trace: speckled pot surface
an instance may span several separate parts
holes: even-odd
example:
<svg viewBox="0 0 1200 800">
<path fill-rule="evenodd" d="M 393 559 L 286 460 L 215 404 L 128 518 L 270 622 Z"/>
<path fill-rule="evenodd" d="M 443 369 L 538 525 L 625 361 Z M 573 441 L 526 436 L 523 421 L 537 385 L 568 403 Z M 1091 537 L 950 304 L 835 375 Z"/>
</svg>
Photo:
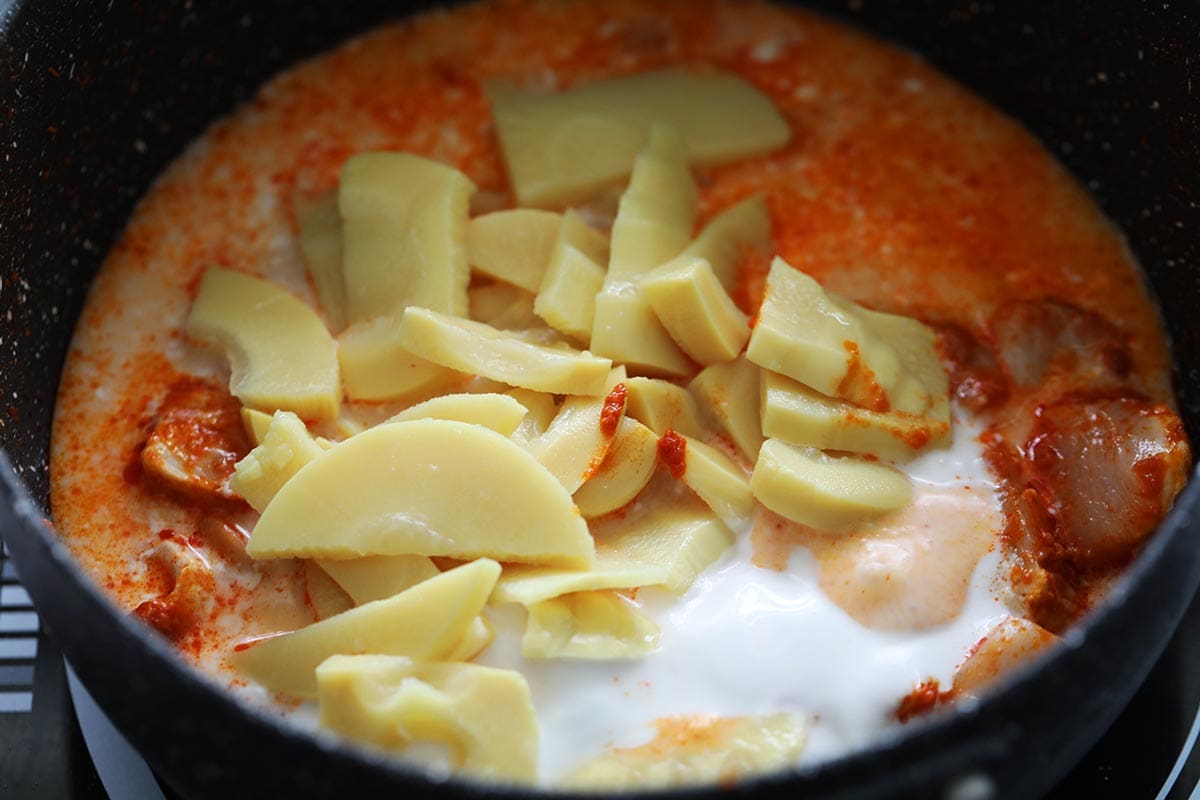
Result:
<svg viewBox="0 0 1200 800">
<path fill-rule="evenodd" d="M 0 526 L 39 610 L 97 700 L 166 780 L 185 797 L 339 797 L 402 792 L 409 797 L 497 796 L 507 792 L 460 783 L 437 784 L 329 741 L 297 736 L 270 719 L 245 710 L 176 662 L 169 648 L 118 612 L 80 575 L 46 529 L 48 440 L 55 389 L 72 326 L 91 278 L 150 179 L 214 118 L 230 110 L 274 71 L 421 3 L 261 0 L 61 2 L 0 0 L 0 98 L 0 392 Z M 1200 433 L 1200 238 L 1200 99 L 1200 21 L 1187 4 L 1015 3 L 852 0 L 811 4 L 915 50 L 1025 122 L 1082 180 L 1128 235 L 1147 272 L 1174 344 L 1181 409 L 1194 442 Z M 730 793 L 834 798 L 915 797 L 1036 797 L 1068 770 L 1126 703 L 1166 641 L 1200 580 L 1200 485 L 1193 481 L 1118 591 L 1050 659 L 1035 665 L 983 702 L 914 726 L 905 738 L 812 770 L 747 783 Z"/>
</svg>

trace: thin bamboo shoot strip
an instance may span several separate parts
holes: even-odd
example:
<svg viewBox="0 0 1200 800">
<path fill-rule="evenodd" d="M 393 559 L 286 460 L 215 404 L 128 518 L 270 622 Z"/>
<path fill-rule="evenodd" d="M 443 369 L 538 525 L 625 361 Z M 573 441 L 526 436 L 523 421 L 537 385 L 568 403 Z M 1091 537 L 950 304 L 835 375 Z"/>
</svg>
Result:
<svg viewBox="0 0 1200 800">
<path fill-rule="evenodd" d="M 448 316 L 422 308 L 408 308 L 401 321 L 400 340 L 405 348 L 424 359 L 463 372 L 472 373 L 518 387 L 557 394 L 594 395 L 601 393 L 612 366 L 612 360 L 567 348 L 556 348 L 533 344 L 512 333 L 498 330 L 482 323 Z"/>
</svg>

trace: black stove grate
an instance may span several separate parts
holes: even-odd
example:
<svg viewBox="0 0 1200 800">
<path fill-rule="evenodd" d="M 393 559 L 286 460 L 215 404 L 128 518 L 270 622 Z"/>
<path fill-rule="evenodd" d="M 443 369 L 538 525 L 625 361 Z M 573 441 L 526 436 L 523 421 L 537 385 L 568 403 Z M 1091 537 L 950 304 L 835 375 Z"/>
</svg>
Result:
<svg viewBox="0 0 1200 800">
<path fill-rule="evenodd" d="M 86 751 L 66 688 L 63 660 L 57 648 L 45 633 L 29 596 L 20 582 L 6 547 L 0 538 L 0 798 L 16 800 L 35 798 L 42 800 L 101 800 L 106 796 Z"/>
<path fill-rule="evenodd" d="M 14 566 L 8 557 L 7 547 L 0 542 L 0 714 L 26 714 L 32 711 L 35 668 L 38 646 L 39 620 L 29 596 L 18 581 Z"/>
</svg>

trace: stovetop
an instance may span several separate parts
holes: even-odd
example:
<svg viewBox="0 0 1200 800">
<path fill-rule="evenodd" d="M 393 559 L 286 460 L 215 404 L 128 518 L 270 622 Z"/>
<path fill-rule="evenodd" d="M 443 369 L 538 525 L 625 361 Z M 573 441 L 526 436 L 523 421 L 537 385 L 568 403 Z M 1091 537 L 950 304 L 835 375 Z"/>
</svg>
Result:
<svg viewBox="0 0 1200 800">
<path fill-rule="evenodd" d="M 169 789 L 161 788 L 72 677 L 53 641 L 47 637 L 6 553 L 0 550 L 0 798 L 50 800 L 178 800 Z M 1078 766 L 1050 793 L 1049 798 L 1084 798 L 1100 800 L 1200 800 L 1200 660 L 1200 596 L 1192 604 L 1177 633 L 1128 708 Z"/>
</svg>

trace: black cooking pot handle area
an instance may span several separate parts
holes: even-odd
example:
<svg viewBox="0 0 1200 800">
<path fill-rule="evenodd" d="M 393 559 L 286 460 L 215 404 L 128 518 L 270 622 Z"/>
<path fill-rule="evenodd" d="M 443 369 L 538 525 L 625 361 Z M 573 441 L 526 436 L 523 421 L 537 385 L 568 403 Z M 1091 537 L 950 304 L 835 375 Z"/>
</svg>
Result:
<svg viewBox="0 0 1200 800">
<path fill-rule="evenodd" d="M 0 527 L 39 611 L 90 691 L 156 770 L 181 794 L 191 798 L 384 796 L 496 798 L 515 793 L 458 782 L 442 786 L 327 739 L 297 736 L 273 719 L 250 712 L 179 664 L 170 648 L 112 606 L 76 569 L 61 545 L 46 532 L 48 440 L 59 370 L 89 282 L 148 182 L 210 121 L 251 96 L 255 87 L 280 68 L 418 4 L 324 0 L 49 2 L 0 0 L 0 393 Z M 929 0 L 829 0 L 816 7 L 916 50 L 1023 121 L 1082 181 L 1126 234 L 1146 270 L 1173 342 L 1182 415 L 1193 442 L 1200 437 L 1200 151 L 1200 22 L 1188 4 L 936 2 Z M 1194 480 L 1135 565 L 1098 611 L 1045 660 L 1032 665 L 982 702 L 910 726 L 909 736 L 798 775 L 785 774 L 738 786 L 728 795 L 840 798 L 1028 798 L 1043 794 L 1102 733 L 1144 678 L 1200 582 L 1200 488 Z M 714 790 L 695 790 L 670 796 L 714 797 Z"/>
</svg>

